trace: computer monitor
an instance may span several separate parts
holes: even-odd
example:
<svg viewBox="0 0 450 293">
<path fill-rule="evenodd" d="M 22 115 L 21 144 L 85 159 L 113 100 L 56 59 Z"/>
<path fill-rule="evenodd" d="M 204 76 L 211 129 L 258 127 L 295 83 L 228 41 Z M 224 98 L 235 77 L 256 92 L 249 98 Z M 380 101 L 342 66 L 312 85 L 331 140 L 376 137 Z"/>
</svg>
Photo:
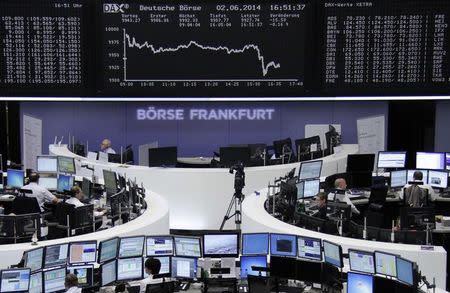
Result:
<svg viewBox="0 0 450 293">
<path fill-rule="evenodd" d="M 175 252 L 176 256 L 191 257 L 197 257 L 197 258 L 201 257 L 201 255 L 200 238 L 196 237 L 182 237 L 176 236 L 174 237 L 175 245 Z"/>
<path fill-rule="evenodd" d="M 2 270 L 0 277 L 1 281 L 0 284 L 0 293 L 9 292 L 28 292 L 29 288 L 30 276 L 30 268 L 19 268 L 17 269 L 12 269 Z"/>
<path fill-rule="evenodd" d="M 349 249 L 348 251 L 350 267 L 350 270 L 353 271 L 371 274 L 375 274 L 375 265 L 374 254 L 371 252 Z"/>
<path fill-rule="evenodd" d="M 55 156 L 37 156 L 37 172 L 42 173 L 57 173 L 58 171 L 58 164 L 57 157 Z"/>
<path fill-rule="evenodd" d="M 92 287 L 93 285 L 93 277 L 94 267 L 91 263 L 91 265 L 89 265 L 67 266 L 67 273 L 70 273 L 76 275 L 78 280 L 78 287 L 82 288 L 87 287 Z"/>
<path fill-rule="evenodd" d="M 43 272 L 44 289 L 44 293 L 63 292 L 65 292 L 65 283 L 66 271 L 66 267 L 61 267 L 63 268 L 58 268 L 46 271 Z"/>
<path fill-rule="evenodd" d="M 74 179 L 73 176 L 69 175 L 64 175 L 60 174 L 58 175 L 57 184 L 57 191 L 59 192 L 63 192 L 66 190 L 71 190 L 71 189 L 73 186 Z"/>
<path fill-rule="evenodd" d="M 375 154 L 349 154 L 347 157 L 347 166 L 346 171 L 350 173 L 351 172 L 372 172 L 373 170 L 375 158 Z"/>
<path fill-rule="evenodd" d="M 318 261 L 322 261 L 322 246 L 321 239 L 307 237 L 299 236 L 297 237 L 298 243 L 298 257 L 306 259 L 309 259 Z"/>
<path fill-rule="evenodd" d="M 300 166 L 299 173 L 299 180 L 312 179 L 320 178 L 322 166 L 322 160 L 317 160 L 319 161 L 314 161 L 302 162 Z"/>
<path fill-rule="evenodd" d="M 24 185 L 24 171 L 20 170 L 11 169 L 7 169 L 7 186 L 13 188 L 22 188 Z"/>
<path fill-rule="evenodd" d="M 42 273 L 40 270 L 39 272 L 33 273 L 30 276 L 29 293 L 42 293 L 43 288 L 43 284 Z"/>
<path fill-rule="evenodd" d="M 415 283 L 414 279 L 414 266 L 413 262 L 410 261 L 402 258 L 401 257 L 397 257 L 396 259 L 397 279 L 402 282 L 412 287 Z"/>
<path fill-rule="evenodd" d="M 147 236 L 146 241 L 146 255 L 149 256 L 173 256 L 174 252 L 174 248 L 173 237 L 171 236 Z"/>
<path fill-rule="evenodd" d="M 100 281 L 101 286 L 106 286 L 110 284 L 115 282 L 117 279 L 117 260 L 113 260 L 108 262 L 103 263 L 100 267 L 101 283 Z"/>
<path fill-rule="evenodd" d="M 57 177 L 39 177 L 38 184 L 38 185 L 47 189 L 48 190 L 57 190 L 58 185 L 58 181 Z"/>
<path fill-rule="evenodd" d="M 296 257 L 297 255 L 297 238 L 295 235 L 283 234 L 270 234 L 270 238 L 271 254 L 275 256 L 283 256 Z"/>
<path fill-rule="evenodd" d="M 104 169 L 103 172 L 104 184 L 107 194 L 113 194 L 117 193 L 117 177 L 115 172 L 107 170 Z"/>
<path fill-rule="evenodd" d="M 162 256 L 158 257 L 156 256 L 152 258 L 154 258 L 159 260 L 161 264 L 160 270 L 158 275 L 161 276 L 170 277 L 171 275 L 171 257 L 169 256 Z M 148 276 L 145 269 L 145 263 L 148 258 L 144 258 L 143 275 L 144 278 L 147 278 Z"/>
<path fill-rule="evenodd" d="M 103 263 L 108 261 L 117 257 L 119 242 L 119 238 L 115 237 L 117 238 L 114 238 L 102 241 L 99 244 L 98 263 Z"/>
<path fill-rule="evenodd" d="M 120 258 L 131 257 L 135 257 L 139 256 L 142 257 L 143 253 L 145 237 L 143 236 L 131 236 L 133 237 L 128 237 L 120 238 L 119 249 L 119 253 L 118 257 Z"/>
<path fill-rule="evenodd" d="M 44 263 L 44 267 L 47 268 L 64 265 L 66 265 L 67 261 L 68 253 L 68 246 L 70 246 L 66 243 L 64 244 L 60 244 L 48 246 L 45 247 Z"/>
<path fill-rule="evenodd" d="M 258 256 L 254 255 L 256 256 L 241 256 L 240 259 L 240 275 L 241 279 L 246 279 L 248 275 L 259 276 L 259 272 L 257 271 L 252 270 L 252 266 L 257 267 L 267 267 L 267 255 L 262 255 Z M 266 272 L 261 272 L 261 276 L 266 276 Z"/>
<path fill-rule="evenodd" d="M 117 281 L 133 280 L 137 280 L 142 279 L 143 265 L 143 260 L 142 256 L 139 257 L 119 259 L 117 261 Z"/>
<path fill-rule="evenodd" d="M 250 147 L 246 146 L 244 147 L 222 147 L 219 149 L 220 157 L 220 164 L 224 166 L 229 167 L 234 165 L 240 162 L 241 163 L 245 166 L 250 166 L 251 158 L 251 152 Z"/>
<path fill-rule="evenodd" d="M 422 172 L 423 177 L 422 181 L 425 185 L 428 181 L 428 170 L 408 170 L 407 175 L 407 182 L 411 182 L 414 181 L 414 177 L 413 176 L 415 171 L 419 171 Z"/>
<path fill-rule="evenodd" d="M 347 293 L 370 293 L 374 292 L 374 279 L 372 275 L 359 274 L 357 273 L 349 272 L 347 275 Z"/>
<path fill-rule="evenodd" d="M 419 169 L 442 170 L 445 169 L 445 153 L 433 152 L 417 152 L 416 155 L 416 168 Z"/>
<path fill-rule="evenodd" d="M 63 173 L 75 174 L 76 172 L 74 158 L 68 157 L 58 156 L 58 160 L 57 158 L 58 164 L 58 172 Z"/>
<path fill-rule="evenodd" d="M 239 233 L 212 233 L 204 234 L 203 239 L 203 248 L 204 254 L 203 252 L 204 257 L 238 257 L 239 253 Z"/>
<path fill-rule="evenodd" d="M 197 275 L 197 259 L 195 258 L 177 257 L 172 257 L 172 261 L 171 268 L 172 276 L 173 278 L 190 279 L 195 279 Z"/>
<path fill-rule="evenodd" d="M 103 151 L 99 152 L 98 153 L 98 160 L 99 162 L 103 162 L 107 163 L 109 158 L 108 153 L 102 152 Z"/>
<path fill-rule="evenodd" d="M 87 154 L 87 157 L 85 157 L 89 160 L 97 160 L 97 154 L 98 156 L 97 152 L 93 152 L 89 151 Z"/>
<path fill-rule="evenodd" d="M 406 154 L 406 152 L 397 152 L 381 151 L 378 154 L 377 168 L 405 168 Z"/>
<path fill-rule="evenodd" d="M 450 170 L 450 153 L 446 153 L 445 160 L 446 170 Z"/>
<path fill-rule="evenodd" d="M 391 171 L 390 174 L 390 187 L 393 188 L 398 188 L 402 187 L 406 185 L 408 181 L 407 180 L 407 170 L 399 170 L 397 171 Z"/>
<path fill-rule="evenodd" d="M 439 188 L 443 189 L 447 188 L 448 184 L 448 172 L 446 171 L 439 171 L 429 170 L 428 175 L 428 184 L 435 188 Z"/>
<path fill-rule="evenodd" d="M 341 268 L 343 267 L 342 248 L 341 246 L 331 242 L 324 240 L 323 241 L 324 261 L 336 267 Z"/>
<path fill-rule="evenodd" d="M 311 180 L 299 181 L 297 184 L 297 199 L 308 198 L 313 197 L 317 195 L 320 189 L 320 179 L 313 179 L 315 180 Z"/>
<path fill-rule="evenodd" d="M 242 234 L 242 254 L 245 255 L 265 255 L 269 254 L 269 234 L 267 233 L 254 233 L 250 234 Z"/>
<path fill-rule="evenodd" d="M 90 199 L 91 197 L 91 181 L 88 179 L 84 177 L 83 176 L 82 185 L 82 191 L 86 198 Z"/>
<path fill-rule="evenodd" d="M 175 146 L 171 147 L 149 148 L 148 153 L 149 163 L 149 167 L 156 167 L 165 166 L 167 167 L 172 166 L 176 166 L 178 154 L 177 153 L 177 148 L 178 147 Z"/>
<path fill-rule="evenodd" d="M 396 260 L 396 255 L 378 251 L 375 251 L 375 255 L 376 273 L 377 274 L 393 277 L 397 277 Z"/>
<path fill-rule="evenodd" d="M 41 247 L 31 250 L 25 252 L 24 262 L 24 266 L 28 268 L 30 268 L 31 272 L 34 272 L 43 268 L 44 248 L 45 247 Z"/>
<path fill-rule="evenodd" d="M 283 153 L 283 149 L 285 149 L 287 151 L 292 151 L 292 143 L 291 138 L 288 138 L 280 140 L 274 141 L 273 140 L 273 144 L 274 152 L 276 157 L 279 158 L 281 157 Z"/>
<path fill-rule="evenodd" d="M 97 242 L 94 240 L 95 241 L 74 242 L 70 243 L 69 248 L 69 264 L 92 263 L 96 261 Z"/>
<path fill-rule="evenodd" d="M 285 279 L 295 279 L 297 275 L 296 269 L 296 265 L 297 259 L 293 258 L 289 258 L 270 255 L 270 276 Z"/>
</svg>

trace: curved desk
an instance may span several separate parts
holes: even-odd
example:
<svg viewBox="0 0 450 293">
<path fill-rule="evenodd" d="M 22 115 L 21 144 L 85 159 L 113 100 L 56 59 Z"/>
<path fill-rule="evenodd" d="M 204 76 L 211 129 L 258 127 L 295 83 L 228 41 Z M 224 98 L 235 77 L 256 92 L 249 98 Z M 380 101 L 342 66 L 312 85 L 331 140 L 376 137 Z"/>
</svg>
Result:
<svg viewBox="0 0 450 293">
<path fill-rule="evenodd" d="M 254 193 L 246 197 L 243 203 L 242 210 L 242 233 L 265 232 L 292 234 L 318 238 L 328 240 L 334 243 L 341 245 L 345 254 L 349 248 L 368 251 L 374 251 L 376 250 L 388 252 L 402 256 L 417 263 L 422 274 L 426 276 L 428 281 L 432 282 L 434 276 L 438 288 L 446 288 L 446 253 L 445 249 L 439 246 L 434 246 L 433 251 L 425 250 L 421 250 L 422 246 L 416 245 L 398 244 L 382 242 L 362 240 L 331 235 L 300 228 L 281 221 L 273 217 L 265 210 L 264 205 L 267 198 L 268 189 L 263 189 L 258 196 Z M 439 292 L 445 292 L 444 289 Z"/>
</svg>

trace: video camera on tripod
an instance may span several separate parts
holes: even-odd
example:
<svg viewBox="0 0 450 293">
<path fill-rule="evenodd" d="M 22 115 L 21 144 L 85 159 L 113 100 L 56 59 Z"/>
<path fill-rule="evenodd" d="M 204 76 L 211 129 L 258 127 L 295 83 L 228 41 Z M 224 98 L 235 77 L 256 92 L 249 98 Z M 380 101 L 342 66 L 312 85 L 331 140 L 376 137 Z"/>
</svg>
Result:
<svg viewBox="0 0 450 293">
<path fill-rule="evenodd" d="M 236 170 L 234 182 L 235 196 L 239 198 L 243 197 L 242 191 L 245 185 L 245 178 L 244 165 L 240 162 L 230 167 L 229 172 L 231 174 L 233 174 Z"/>
</svg>

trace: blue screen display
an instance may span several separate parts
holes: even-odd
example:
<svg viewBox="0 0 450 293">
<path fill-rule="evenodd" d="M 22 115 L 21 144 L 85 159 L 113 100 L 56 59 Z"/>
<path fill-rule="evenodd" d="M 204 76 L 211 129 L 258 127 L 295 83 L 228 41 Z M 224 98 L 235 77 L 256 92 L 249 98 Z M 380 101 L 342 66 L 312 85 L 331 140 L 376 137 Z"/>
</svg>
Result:
<svg viewBox="0 0 450 293">
<path fill-rule="evenodd" d="M 263 254 L 265 255 L 269 253 L 269 234 L 267 233 L 263 233 L 259 234 L 243 234 L 242 237 L 243 237 L 242 244 L 242 254 L 247 255 Z"/>
<path fill-rule="evenodd" d="M 373 276 L 369 275 L 358 274 L 349 272 L 348 275 L 347 293 L 372 293 L 373 291 Z"/>
<path fill-rule="evenodd" d="M 240 270 L 241 279 L 247 278 L 247 275 L 251 275 L 258 276 L 260 272 L 256 271 L 253 271 L 251 267 L 254 266 L 263 267 L 267 267 L 267 256 L 263 255 L 265 256 L 241 256 L 240 261 L 241 268 L 240 266 L 241 272 Z M 261 272 L 261 276 L 266 276 L 266 272 Z"/>
<path fill-rule="evenodd" d="M 57 190 L 58 192 L 62 192 L 65 190 L 70 190 L 73 184 L 72 180 L 72 176 L 60 175 L 59 176 L 57 182 Z"/>
<path fill-rule="evenodd" d="M 413 266 L 411 262 L 397 257 L 396 259 L 397 275 L 397 279 L 409 285 L 413 285 Z"/>
<path fill-rule="evenodd" d="M 295 235 L 277 234 L 272 234 L 270 235 L 271 239 L 271 254 L 277 256 L 287 256 L 296 257 L 297 255 L 297 240 Z"/>
<path fill-rule="evenodd" d="M 24 171 L 20 170 L 8 169 L 7 172 L 7 186 L 12 187 L 19 188 L 23 187 L 24 183 Z"/>
</svg>

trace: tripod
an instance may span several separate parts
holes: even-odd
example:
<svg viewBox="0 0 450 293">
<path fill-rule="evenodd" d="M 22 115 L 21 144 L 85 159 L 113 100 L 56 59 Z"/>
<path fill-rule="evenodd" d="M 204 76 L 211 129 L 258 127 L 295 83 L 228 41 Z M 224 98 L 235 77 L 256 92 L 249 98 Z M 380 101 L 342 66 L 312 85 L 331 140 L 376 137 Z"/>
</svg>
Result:
<svg viewBox="0 0 450 293">
<path fill-rule="evenodd" d="M 236 172 L 234 182 L 234 189 L 235 191 L 233 195 L 219 230 L 222 231 L 226 222 L 233 217 L 235 217 L 236 230 L 240 230 L 240 226 L 242 221 L 242 203 L 244 196 L 242 190 L 245 185 L 245 176 L 244 167 L 242 163 L 238 163 L 230 168 L 229 173 L 233 174 L 234 169 Z M 232 215 L 231 213 L 234 205 L 234 212 Z"/>
</svg>

